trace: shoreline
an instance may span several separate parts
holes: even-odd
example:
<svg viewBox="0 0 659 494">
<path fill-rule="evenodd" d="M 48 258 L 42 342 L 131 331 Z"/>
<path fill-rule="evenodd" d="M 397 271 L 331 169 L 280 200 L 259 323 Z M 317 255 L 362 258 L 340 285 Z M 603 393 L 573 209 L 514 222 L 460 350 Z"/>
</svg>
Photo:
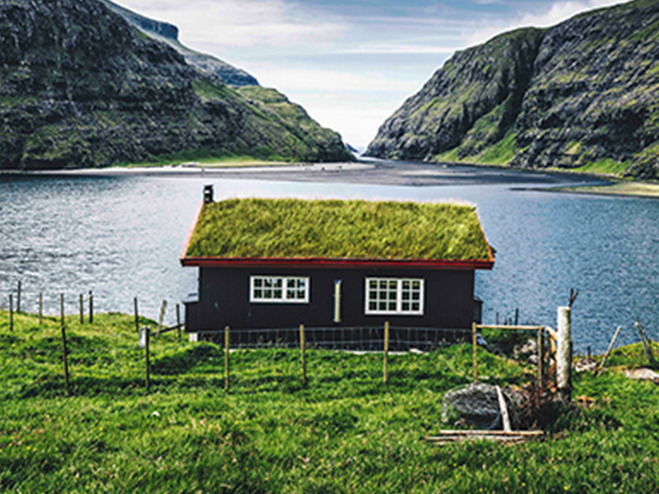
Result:
<svg viewBox="0 0 659 494">
<path fill-rule="evenodd" d="M 168 177 L 222 177 L 242 179 L 329 182 L 383 185 L 422 186 L 509 185 L 512 190 L 519 190 L 612 196 L 638 197 L 652 199 L 659 198 L 659 184 L 652 182 L 615 179 L 611 177 L 563 172 L 554 169 L 544 170 L 519 169 L 493 165 L 466 164 L 451 162 L 442 163 L 436 162 L 431 163 L 384 160 L 363 158 L 356 162 L 311 163 L 259 162 L 247 162 L 243 161 L 210 163 L 188 162 L 175 165 L 137 166 L 51 170 L 0 170 L 0 176 L 54 177 L 58 176 L 79 177 L 157 176 Z"/>
</svg>

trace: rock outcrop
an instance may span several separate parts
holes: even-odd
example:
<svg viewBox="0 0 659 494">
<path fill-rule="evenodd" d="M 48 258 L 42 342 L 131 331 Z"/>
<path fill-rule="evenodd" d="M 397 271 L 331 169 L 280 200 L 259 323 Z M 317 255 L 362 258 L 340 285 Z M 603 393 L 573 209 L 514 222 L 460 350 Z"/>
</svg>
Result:
<svg viewBox="0 0 659 494">
<path fill-rule="evenodd" d="M 659 41 L 659 1 L 637 0 L 623 5 L 588 12 L 548 29 L 522 29 L 498 36 L 486 43 L 457 53 L 440 68 L 417 94 L 408 99 L 382 126 L 366 152 L 371 156 L 406 160 L 449 161 L 502 164 L 523 168 L 565 168 L 659 179 Z"/>
<path fill-rule="evenodd" d="M 337 133 L 321 127 L 300 108 L 275 91 L 257 87 L 253 94 L 244 95 L 228 86 L 218 77 L 190 66 L 176 50 L 148 37 L 98 0 L 0 0 L 0 169 L 56 169 L 68 167 L 99 167 L 115 163 L 157 160 L 167 156 L 218 156 L 233 154 L 289 160 L 334 161 L 352 158 Z"/>
<path fill-rule="evenodd" d="M 195 51 L 181 44 L 178 38 L 179 34 L 178 28 L 172 24 L 151 19 L 134 12 L 107 0 L 100 0 L 112 10 L 153 38 L 169 45 L 183 55 L 188 63 L 202 70 L 219 76 L 226 84 L 234 86 L 244 86 L 259 85 L 257 79 L 245 71 L 213 56 Z"/>
</svg>

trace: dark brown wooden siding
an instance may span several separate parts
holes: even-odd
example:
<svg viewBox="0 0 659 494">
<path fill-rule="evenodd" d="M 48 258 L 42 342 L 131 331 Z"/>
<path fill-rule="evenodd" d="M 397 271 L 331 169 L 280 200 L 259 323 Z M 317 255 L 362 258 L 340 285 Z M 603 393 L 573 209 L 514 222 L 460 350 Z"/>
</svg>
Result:
<svg viewBox="0 0 659 494">
<path fill-rule="evenodd" d="M 337 327 L 378 326 L 389 320 L 392 326 L 446 328 L 470 328 L 473 319 L 474 301 L 474 270 L 360 269 L 342 269 L 206 268 L 199 268 L 199 302 L 186 304 L 186 323 L 188 332 L 204 332 L 222 329 L 225 325 L 238 329 L 289 328 L 304 324 L 308 327 Z M 397 315 L 365 315 L 365 277 L 400 277 L 423 278 L 425 282 L 425 307 L 423 316 Z M 304 276 L 310 278 L 310 300 L 308 304 L 286 303 L 249 303 L 249 281 L 251 275 L 263 275 Z M 335 280 L 342 280 L 341 323 L 333 323 Z"/>
</svg>

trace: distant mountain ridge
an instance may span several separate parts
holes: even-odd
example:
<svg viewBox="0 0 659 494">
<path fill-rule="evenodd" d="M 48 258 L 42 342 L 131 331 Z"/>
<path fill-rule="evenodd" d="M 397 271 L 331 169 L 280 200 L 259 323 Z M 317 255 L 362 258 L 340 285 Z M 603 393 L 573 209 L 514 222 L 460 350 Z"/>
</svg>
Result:
<svg viewBox="0 0 659 494">
<path fill-rule="evenodd" d="M 178 156 L 186 158 L 248 155 L 256 158 L 303 161 L 338 161 L 354 159 L 337 133 L 321 127 L 300 107 L 275 90 L 254 86 L 231 88 L 217 76 L 188 64 L 181 54 L 169 46 L 146 35 L 98 0 L 0 0 L 0 169 L 51 169 L 105 166 L 116 163 L 154 161 Z"/>
<path fill-rule="evenodd" d="M 153 38 L 168 44 L 184 56 L 187 62 L 203 70 L 220 76 L 225 83 L 234 86 L 244 86 L 259 85 L 257 79 L 245 71 L 213 56 L 195 51 L 182 45 L 178 39 L 179 31 L 178 27 L 172 24 L 148 18 L 119 5 L 109 0 L 100 0 L 112 10 Z"/>
<path fill-rule="evenodd" d="M 407 160 L 450 161 L 502 164 L 524 168 L 554 167 L 604 173 L 608 172 L 654 179 L 659 175 L 659 0 L 637 0 L 621 5 L 587 12 L 548 29 L 526 28 L 500 35 L 484 44 L 458 52 L 437 71 L 418 93 L 409 98 L 381 127 L 365 153 L 369 156 Z"/>
</svg>

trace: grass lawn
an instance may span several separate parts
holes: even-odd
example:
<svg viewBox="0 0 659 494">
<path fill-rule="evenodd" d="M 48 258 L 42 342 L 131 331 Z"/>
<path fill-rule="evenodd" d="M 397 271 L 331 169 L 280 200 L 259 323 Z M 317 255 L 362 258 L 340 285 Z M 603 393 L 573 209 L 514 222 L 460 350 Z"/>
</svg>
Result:
<svg viewBox="0 0 659 494">
<path fill-rule="evenodd" d="M 594 406 L 565 414 L 543 440 L 510 447 L 486 441 L 438 446 L 419 439 L 440 429 L 441 397 L 451 388 L 471 381 L 471 346 L 460 345 L 426 354 L 390 355 L 389 384 L 383 385 L 381 355 L 308 350 L 308 387 L 300 386 L 299 351 L 276 349 L 235 351 L 231 355 L 232 377 L 230 392 L 223 391 L 223 349 L 209 343 L 179 342 L 172 332 L 152 341 L 152 389 L 144 390 L 143 356 L 132 317 L 118 314 L 98 314 L 93 325 L 80 326 L 75 317 L 67 318 L 72 395 L 64 395 L 59 324 L 53 317 L 39 327 L 35 316 L 17 315 L 15 331 L 8 331 L 7 312 L 0 312 L 0 404 L 0 492 L 242 492 L 246 493 L 411 492 L 593 492 L 656 493 L 659 484 L 659 392 L 655 384 L 631 381 L 613 371 L 598 377 L 577 375 L 574 396 L 585 394 L 595 399 Z M 481 350 L 479 372 L 502 384 L 526 382 L 534 371 Z M 611 358 L 612 366 L 640 362 L 641 349 L 626 347 Z"/>
</svg>

